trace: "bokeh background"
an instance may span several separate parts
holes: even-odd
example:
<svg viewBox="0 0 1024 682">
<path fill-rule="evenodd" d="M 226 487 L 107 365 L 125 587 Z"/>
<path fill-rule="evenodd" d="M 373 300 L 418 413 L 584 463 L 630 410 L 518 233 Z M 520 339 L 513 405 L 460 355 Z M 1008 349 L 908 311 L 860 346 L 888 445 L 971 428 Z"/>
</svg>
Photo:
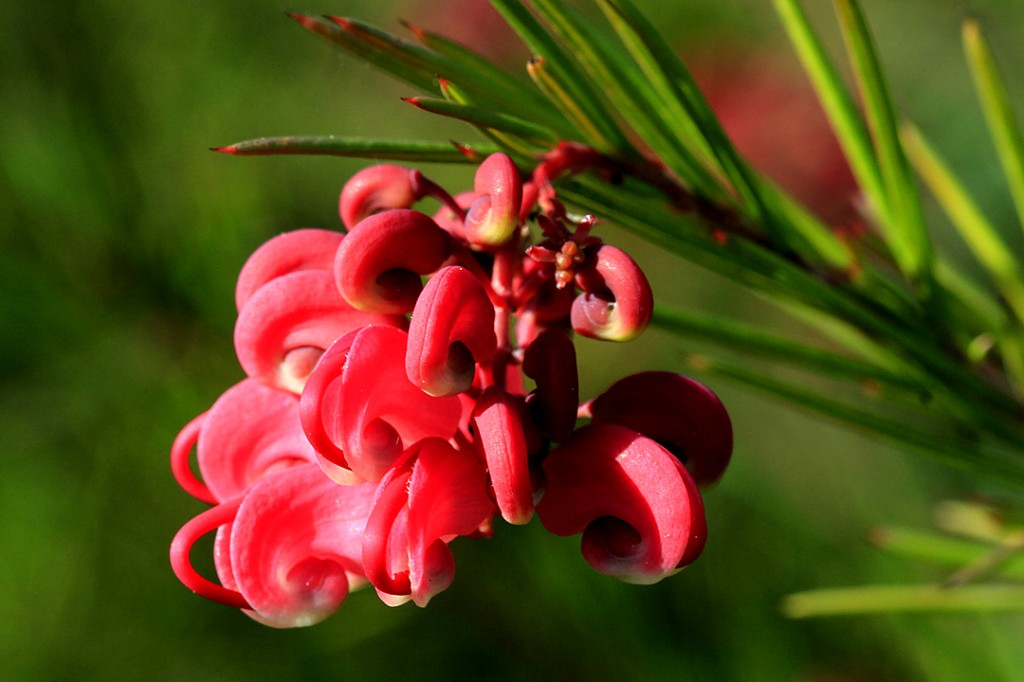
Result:
<svg viewBox="0 0 1024 682">
<path fill-rule="evenodd" d="M 166 549 L 176 529 L 203 507 L 177 488 L 168 469 L 168 448 L 178 429 L 242 376 L 232 351 L 233 280 L 249 252 L 277 232 L 304 226 L 338 227 L 336 193 L 360 162 L 317 157 L 231 159 L 206 148 L 266 134 L 320 134 L 475 139 L 473 130 L 421 113 L 397 99 L 411 92 L 299 29 L 281 10 L 352 15 L 401 32 L 400 17 L 468 42 L 519 70 L 528 53 L 500 27 L 483 0 L 332 0 L 283 8 L 277 0 L 46 0 L 0 3 L 0 678 L 8 680 L 208 680 L 375 679 L 792 680 L 807 681 L 1024 679 L 1024 616 L 870 616 L 790 621 L 779 610 L 785 594 L 818 587 L 941 580 L 942 571 L 884 555 L 865 541 L 879 523 L 928 527 L 935 503 L 980 492 L 976 481 L 733 385 L 705 377 L 732 410 L 737 444 L 733 467 L 706 499 L 711 535 L 703 559 L 680 575 L 649 588 L 625 585 L 592 572 L 579 555 L 577 540 L 549 537 L 536 520 L 526 528 L 501 528 L 493 540 L 453 544 L 458 566 L 455 584 L 426 608 L 387 608 L 368 590 L 351 596 L 337 615 L 310 630 L 274 631 L 189 593 L 170 573 Z M 970 11 L 982 21 L 1021 105 L 1024 3 L 975 0 L 865 0 L 900 108 L 927 131 L 997 218 L 1013 216 L 959 50 L 959 21 Z M 795 66 L 767 0 L 639 1 L 680 50 L 724 79 L 745 51 L 767 54 L 766 83 Z M 657 297 L 696 309 L 724 311 L 800 334 L 766 304 L 609 226 L 605 235 L 630 249 L 651 275 Z M 624 373 L 653 367 L 688 372 L 684 354 L 702 349 L 654 332 L 628 346 L 584 344 L 583 390 L 589 397 Z M 814 129 L 752 88 L 733 105 L 762 121 L 769 138 Z M 469 170 L 425 166 L 425 172 L 455 190 L 469 181 Z M 829 37 L 836 37 L 826 3 L 813 2 L 812 13 Z M 937 219 L 936 238 L 954 253 L 961 248 Z M 794 143 L 775 170 L 807 153 Z M 814 183 L 820 158 L 800 182 Z"/>
</svg>

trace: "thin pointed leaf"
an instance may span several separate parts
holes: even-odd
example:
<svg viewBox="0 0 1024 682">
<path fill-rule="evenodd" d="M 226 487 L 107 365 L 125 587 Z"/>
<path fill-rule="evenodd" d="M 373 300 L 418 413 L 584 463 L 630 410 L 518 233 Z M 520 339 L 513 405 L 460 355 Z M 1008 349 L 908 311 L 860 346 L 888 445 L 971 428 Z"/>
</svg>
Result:
<svg viewBox="0 0 1024 682">
<path fill-rule="evenodd" d="M 497 148 L 486 144 L 465 145 L 453 142 L 413 140 L 353 138 L 330 136 L 285 136 L 281 137 L 267 137 L 244 141 L 213 149 L 216 151 L 241 156 L 274 155 L 331 155 L 347 157 L 381 159 L 418 162 L 461 163 L 478 163 L 489 154 L 495 152 Z"/>
<path fill-rule="evenodd" d="M 524 111 L 543 112 L 544 123 L 554 126 L 560 119 L 551 104 L 545 97 L 526 82 L 516 77 L 511 73 L 501 68 L 479 53 L 460 43 L 446 37 L 407 22 L 402 23 L 429 49 L 466 69 L 471 69 L 474 75 L 472 80 L 463 82 L 487 83 L 492 90 L 507 93 L 516 98 Z M 464 79 L 454 78 L 460 82 Z"/>
<path fill-rule="evenodd" d="M 784 363 L 828 377 L 863 382 L 874 380 L 891 387 L 912 391 L 919 395 L 928 391 L 919 379 L 894 372 L 867 362 L 808 345 L 805 341 L 797 341 L 766 332 L 755 326 L 709 314 L 682 310 L 657 304 L 652 319 L 652 325 L 677 334 L 708 340 L 719 346 L 742 351 L 746 356 L 755 356 Z"/>
<path fill-rule="evenodd" d="M 1024 586 L 1006 585 L 975 585 L 956 588 L 946 588 L 936 585 L 868 585 L 870 586 L 817 590 L 792 594 L 787 597 L 782 607 L 784 614 L 791 618 L 907 612 L 977 612 L 988 613 L 1014 611 L 1024 611 Z"/>
<path fill-rule="evenodd" d="M 507 75 L 499 81 L 495 81 L 493 71 L 501 71 L 495 67 L 490 69 L 478 66 L 484 59 L 468 61 L 452 59 L 434 51 L 411 43 L 371 25 L 352 18 L 330 17 L 331 21 L 354 39 L 363 43 L 370 49 L 391 57 L 419 71 L 425 71 L 443 79 L 459 82 L 471 95 L 474 104 L 485 105 L 517 116 L 543 120 L 544 124 L 564 125 L 556 111 L 527 84 Z"/>
<path fill-rule="evenodd" d="M 610 152 L 608 141 L 576 100 L 565 89 L 551 71 L 545 58 L 541 56 L 535 56 L 529 60 L 527 67 L 528 73 L 535 84 L 575 127 L 582 137 L 582 141 L 597 149 L 603 149 Z"/>
<path fill-rule="evenodd" d="M 528 46 L 533 54 L 544 58 L 551 68 L 551 72 L 561 87 L 577 104 L 580 110 L 590 120 L 592 129 L 601 131 L 602 145 L 594 145 L 600 152 L 617 153 L 632 149 L 627 139 L 606 109 L 601 91 L 587 76 L 574 59 L 545 31 L 543 27 L 519 0 L 491 0 L 491 3 Z"/>
<path fill-rule="evenodd" d="M 868 28 L 859 4 L 854 0 L 834 0 L 840 26 L 861 95 L 867 119 L 874 138 L 889 207 L 886 235 L 889 246 L 901 270 L 916 287 L 921 295 L 927 298 L 931 292 L 933 257 L 931 244 L 926 229 L 919 196 L 899 139 L 895 113 Z"/>
<path fill-rule="evenodd" d="M 760 184 L 756 174 L 738 154 L 689 72 L 648 19 L 627 0 L 597 0 L 599 5 L 628 51 L 652 85 L 664 110 L 664 114 L 679 127 L 679 134 L 690 137 L 700 155 L 728 177 L 734 189 L 740 196 L 749 215 L 764 227 L 773 242 L 782 248 L 795 247 L 787 240 L 784 224 L 768 211 L 760 192 Z"/>
<path fill-rule="evenodd" d="M 335 24 L 296 13 L 288 13 L 288 15 L 306 29 L 326 40 L 333 45 L 397 78 L 424 92 L 437 93 L 437 80 L 435 74 L 428 69 L 413 66 L 391 54 L 377 50 L 350 35 Z"/>
<path fill-rule="evenodd" d="M 1016 484 L 1024 483 L 1024 462 L 1019 457 L 983 448 L 977 440 L 980 434 L 974 434 L 966 424 L 953 422 L 948 416 L 938 423 L 929 425 L 927 418 L 902 419 L 883 416 L 874 412 L 826 397 L 816 391 L 768 376 L 763 372 L 745 367 L 701 358 L 697 363 L 700 367 L 723 377 L 729 378 L 825 416 L 885 438 L 900 446 L 914 448 L 952 466 L 979 476 Z M 972 452 L 971 458 L 964 458 L 964 452 Z M 923 430 L 926 425 L 936 430 Z"/>
<path fill-rule="evenodd" d="M 918 173 L 930 189 L 980 263 L 986 268 L 1017 317 L 1018 321 L 1024 321 L 1024 286 L 1017 261 L 995 228 L 986 218 L 955 175 L 915 128 L 908 124 L 902 128 L 902 139 L 907 153 Z"/>
<path fill-rule="evenodd" d="M 723 188 L 726 183 L 724 177 L 716 176 L 700 158 L 700 153 L 691 148 L 690 141 L 702 139 L 694 127 L 689 135 L 685 127 L 691 124 L 686 118 L 667 122 L 666 117 L 658 114 L 650 104 L 657 98 L 650 82 L 613 37 L 594 38 L 598 29 L 567 5 L 549 0 L 534 0 L 533 6 L 555 32 L 575 53 L 581 65 L 595 82 L 602 83 L 619 114 L 639 135 L 652 151 L 679 179 L 696 193 L 722 202 L 732 200 Z"/>
<path fill-rule="evenodd" d="M 860 187 L 877 215 L 884 217 L 888 212 L 888 202 L 871 139 L 854 99 L 812 28 L 798 0 L 774 0 L 775 8 L 813 86 Z"/>
<path fill-rule="evenodd" d="M 1014 115 L 1006 88 L 990 48 L 976 21 L 968 20 L 963 24 L 963 43 L 978 94 L 984 109 L 988 126 L 996 147 L 1022 227 L 1024 227 L 1024 137 Z"/>
<path fill-rule="evenodd" d="M 994 547 L 990 544 L 953 537 L 929 531 L 898 527 L 884 527 L 873 532 L 871 536 L 872 543 L 881 549 L 906 558 L 927 561 L 943 566 L 954 567 L 962 567 L 973 564 L 990 555 Z M 1018 553 L 1012 556 L 1004 557 L 1004 561 L 992 572 L 1002 578 L 1024 579 L 1024 554 Z M 996 544 L 995 550 L 1001 546 Z"/>
<path fill-rule="evenodd" d="M 513 134 L 526 140 L 548 146 L 555 144 L 558 140 L 557 134 L 549 129 L 524 119 L 483 108 L 431 97 L 410 97 L 403 100 L 423 110 L 465 121 L 477 126 Z"/>
<path fill-rule="evenodd" d="M 480 126 L 474 126 L 482 135 L 490 140 L 501 150 L 509 154 L 518 162 L 524 162 L 528 165 L 532 165 L 538 153 L 542 151 L 541 147 L 533 143 L 525 142 L 519 137 L 491 128 Z M 471 105 L 469 99 L 457 85 L 442 79 L 440 83 L 442 94 L 447 101 L 463 105 Z"/>
<path fill-rule="evenodd" d="M 780 228 L 787 233 L 786 243 L 795 246 L 802 244 L 804 248 L 796 248 L 797 252 L 821 265 L 841 271 L 851 277 L 855 275 L 856 258 L 852 250 L 824 223 L 768 179 L 757 176 L 755 181 L 761 201 L 768 206 L 770 215 L 780 217 Z"/>
</svg>

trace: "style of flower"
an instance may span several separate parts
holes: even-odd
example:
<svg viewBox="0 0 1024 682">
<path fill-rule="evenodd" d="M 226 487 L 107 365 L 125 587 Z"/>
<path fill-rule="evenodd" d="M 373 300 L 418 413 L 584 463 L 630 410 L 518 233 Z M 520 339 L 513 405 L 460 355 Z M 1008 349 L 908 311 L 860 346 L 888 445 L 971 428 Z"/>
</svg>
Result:
<svg viewBox="0 0 1024 682">
<path fill-rule="evenodd" d="M 213 506 L 184 525 L 171 544 L 172 567 L 183 583 L 201 595 L 242 609 L 275 628 L 311 625 L 336 611 L 351 590 L 368 584 L 390 606 L 411 601 L 422 607 L 453 582 L 455 566 L 449 544 L 459 537 L 488 537 L 498 517 L 511 524 L 527 524 L 535 514 L 554 535 L 582 535 L 582 555 L 596 570 L 632 582 L 653 583 L 691 563 L 704 547 L 706 527 L 699 487 L 721 477 L 733 449 L 729 416 L 716 396 L 700 383 L 670 372 L 648 372 L 623 379 L 581 406 L 573 333 L 617 342 L 635 337 L 648 325 L 653 307 L 652 291 L 640 267 L 625 252 L 593 235 L 594 217 L 572 218 L 558 199 L 552 179 L 587 162 L 579 148 L 558 147 L 545 158 L 525 183 L 511 158 L 496 153 L 479 164 L 472 191 L 452 196 L 418 171 L 388 164 L 367 168 L 352 178 L 340 194 L 339 213 L 348 233 L 308 228 L 280 235 L 257 249 L 237 279 L 235 349 L 246 377 L 184 428 L 172 447 L 172 470 L 184 490 Z M 198 574 L 189 554 L 197 538 L 214 530 L 217 583 Z M 443 205 L 433 218 L 413 208 L 425 196 Z"/>
</svg>

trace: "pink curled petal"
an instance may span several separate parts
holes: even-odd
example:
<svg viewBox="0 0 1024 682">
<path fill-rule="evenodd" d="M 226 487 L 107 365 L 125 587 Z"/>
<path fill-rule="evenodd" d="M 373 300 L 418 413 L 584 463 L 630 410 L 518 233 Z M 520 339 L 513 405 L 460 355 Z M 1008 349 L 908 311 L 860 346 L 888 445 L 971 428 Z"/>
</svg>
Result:
<svg viewBox="0 0 1024 682">
<path fill-rule="evenodd" d="M 410 587 L 413 600 L 420 607 L 426 606 L 430 599 L 450 585 L 454 576 L 454 561 L 447 545 L 453 538 L 473 534 L 494 513 L 494 504 L 489 497 L 486 472 L 482 463 L 474 456 L 458 451 L 442 439 L 432 438 L 420 442 L 409 485 L 408 506 L 409 569 Z"/>
<path fill-rule="evenodd" d="M 236 287 L 236 307 L 239 312 L 252 295 L 262 286 L 272 280 L 293 272 L 312 269 L 331 270 L 337 249 L 343 237 L 343 233 L 313 228 L 306 228 L 281 234 L 269 240 L 252 253 L 241 270 Z"/>
<path fill-rule="evenodd" d="M 679 456 L 697 483 L 703 485 L 715 482 L 722 476 L 730 460 L 733 446 L 732 426 L 728 413 L 718 397 L 700 382 L 676 373 L 651 371 L 628 376 L 618 381 L 591 403 L 590 410 L 594 423 L 618 424 L 639 432 Z"/>
<path fill-rule="evenodd" d="M 464 224 L 461 218 L 448 206 L 442 205 L 435 214 L 433 218 L 436 224 L 455 238 L 465 241 L 466 237 Z M 458 194 L 454 198 L 456 204 L 465 210 L 468 210 L 478 198 L 475 192 L 463 192 Z"/>
<path fill-rule="evenodd" d="M 240 313 L 235 328 L 234 338 L 236 353 L 242 367 L 248 375 L 269 385 L 299 394 L 306 379 L 324 350 L 340 337 L 349 331 L 367 324 L 404 324 L 400 317 L 363 312 L 354 309 L 338 295 L 331 271 L 307 270 L 281 276 L 265 284 L 250 297 Z"/>
<path fill-rule="evenodd" d="M 518 224 L 522 203 L 523 189 L 518 170 L 509 156 L 496 152 L 484 160 L 478 168 L 475 175 L 474 190 L 478 197 L 469 209 L 465 223 L 465 235 L 471 245 L 481 248 L 493 248 L 506 243 L 512 238 Z"/>
<path fill-rule="evenodd" d="M 379 211 L 390 209 L 411 207 L 418 198 L 412 179 L 413 171 L 402 166 L 383 164 L 366 168 L 358 172 L 345 183 L 339 199 L 339 213 L 342 221 L 346 228 L 351 229 L 362 220 Z"/>
<path fill-rule="evenodd" d="M 409 380 L 428 394 L 436 396 L 452 396 L 468 389 L 472 384 L 477 363 L 487 362 L 495 351 L 497 344 L 494 328 L 495 311 L 482 286 L 470 272 L 461 266 L 449 266 L 440 270 L 430 279 L 416 303 L 410 325 L 408 349 L 405 364 Z"/>
<path fill-rule="evenodd" d="M 217 505 L 203 512 L 189 521 L 175 534 L 170 547 L 170 562 L 175 575 L 187 587 L 200 596 L 235 608 L 248 609 L 250 604 L 237 590 L 234 582 L 225 582 L 221 585 L 216 584 L 200 575 L 191 564 L 191 550 L 196 541 L 205 534 L 231 524 L 239 508 L 241 497 Z"/>
<path fill-rule="evenodd" d="M 208 412 L 204 412 L 193 419 L 180 431 L 171 447 L 171 469 L 176 480 L 185 491 L 199 500 L 215 505 L 219 500 L 209 489 L 205 483 L 196 478 L 190 466 L 190 458 L 191 452 L 197 441 Z"/>
<path fill-rule="evenodd" d="M 320 461 L 324 460 L 338 467 L 349 467 L 341 446 L 342 439 L 340 422 L 342 411 L 340 400 L 341 385 L 340 377 L 353 341 L 359 330 L 355 330 L 338 339 L 323 354 L 305 383 L 300 399 L 299 407 L 300 419 L 305 436 L 316 452 Z"/>
<path fill-rule="evenodd" d="M 647 279 L 637 264 L 623 251 L 613 246 L 605 244 L 599 247 L 588 263 L 588 267 L 577 273 L 577 283 L 583 291 L 574 301 L 571 312 L 572 327 L 580 334 L 591 338 L 614 341 L 627 341 L 639 335 L 648 325 L 653 309 L 653 295 Z"/>
<path fill-rule="evenodd" d="M 421 440 L 403 454 L 401 461 L 382 478 L 363 537 L 363 562 L 367 577 L 387 604 L 396 605 L 412 599 L 418 606 L 425 606 L 432 597 L 448 587 L 454 576 L 454 560 L 446 544 L 457 536 L 473 534 L 489 519 L 495 508 L 487 493 L 486 473 L 482 464 L 475 456 L 457 451 L 447 442 L 437 438 Z"/>
<path fill-rule="evenodd" d="M 598 571 L 629 582 L 647 584 L 656 582 L 696 559 L 705 544 L 706 528 L 703 506 L 696 484 L 677 458 L 654 441 L 624 427 L 608 424 L 584 426 L 564 443 L 553 450 L 543 464 L 547 482 L 545 494 L 536 508 L 543 525 L 553 534 L 565 536 L 583 532 L 581 549 L 585 559 Z"/>
<path fill-rule="evenodd" d="M 352 228 L 337 251 L 334 266 L 335 283 L 343 298 L 355 308 L 381 313 L 404 314 L 413 309 L 422 287 L 421 276 L 436 271 L 448 257 L 451 250 L 451 237 L 428 216 L 410 209 L 391 209 L 367 217 Z"/>
<path fill-rule="evenodd" d="M 405 362 L 408 337 L 405 332 L 391 327 L 367 326 L 354 337 L 342 374 L 339 395 L 341 407 L 335 438 L 339 439 L 349 467 L 364 479 L 376 482 L 393 466 L 403 451 L 422 438 L 437 437 L 447 440 L 453 436 L 463 420 L 463 406 L 457 397 L 433 397 L 413 385 L 406 376 Z"/>
<path fill-rule="evenodd" d="M 366 576 L 380 595 L 388 595 L 399 599 L 384 599 L 391 606 L 406 601 L 411 592 L 408 568 L 407 506 L 412 472 L 410 466 L 395 466 L 382 477 L 378 485 L 362 539 L 362 560 Z"/>
<path fill-rule="evenodd" d="M 522 402 L 493 385 L 485 391 L 478 401 L 474 421 L 476 426 L 477 442 L 483 452 L 498 508 L 503 518 L 509 523 L 520 525 L 529 522 L 534 512 L 533 489 L 529 468 L 527 441 L 523 426 Z"/>
<path fill-rule="evenodd" d="M 522 368 L 524 373 L 535 381 L 537 387 L 526 400 L 533 418 L 543 436 L 555 441 L 560 441 L 566 438 L 574 428 L 578 413 L 579 386 L 575 347 L 570 338 L 559 329 L 548 329 L 539 334 L 526 350 Z"/>
<path fill-rule="evenodd" d="M 327 479 L 314 463 L 281 471 L 259 482 L 244 498 L 230 530 L 230 567 L 239 590 L 261 621 L 275 627 L 300 627 L 315 624 L 335 612 L 350 591 L 350 576 L 362 577 L 361 542 L 375 489 L 374 485 L 340 486 Z"/>
<path fill-rule="evenodd" d="M 315 462 L 315 454 L 302 431 L 297 397 L 292 394 L 270 388 L 252 379 L 245 379 L 225 392 L 210 409 L 198 437 L 197 454 L 199 469 L 210 491 L 218 501 L 227 500 L 245 492 L 259 480 L 280 469 Z"/>
</svg>

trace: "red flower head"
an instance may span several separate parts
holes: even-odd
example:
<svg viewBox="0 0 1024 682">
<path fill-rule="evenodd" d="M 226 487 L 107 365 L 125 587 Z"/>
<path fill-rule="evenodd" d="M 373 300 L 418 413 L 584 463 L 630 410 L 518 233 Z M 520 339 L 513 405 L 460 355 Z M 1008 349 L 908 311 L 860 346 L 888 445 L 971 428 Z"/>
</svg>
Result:
<svg viewBox="0 0 1024 682">
<path fill-rule="evenodd" d="M 674 374 L 650 372 L 623 379 L 581 408 L 574 332 L 606 341 L 631 339 L 647 327 L 653 306 L 651 290 L 638 264 L 624 252 L 590 234 L 597 222 L 592 216 L 573 221 L 558 199 L 554 181 L 600 159 L 595 151 L 569 143 L 548 153 L 525 186 L 509 156 L 492 154 L 477 169 L 473 192 L 453 196 L 415 170 L 381 165 L 360 173 L 345 186 L 338 206 L 348 234 L 310 229 L 280 235 L 258 249 L 244 266 L 237 285 L 236 352 L 248 377 L 229 390 L 205 413 L 186 426 L 172 448 L 172 470 L 185 490 L 214 506 L 185 524 L 172 542 L 171 561 L 178 578 L 199 594 L 245 610 L 257 620 L 276 627 L 309 626 L 336 611 L 351 590 L 368 582 L 391 606 L 410 601 L 423 607 L 454 580 L 455 562 L 449 545 L 456 537 L 490 535 L 496 515 L 511 524 L 526 524 L 536 514 L 547 529 L 558 535 L 582 534 L 583 555 L 597 570 L 633 582 L 657 582 L 695 559 L 705 543 L 704 512 L 697 484 L 718 480 L 730 458 L 732 439 L 728 415 L 713 393 L 695 381 Z M 214 530 L 217 583 L 198 574 L 189 560 L 197 538 Z M 427 195 L 444 204 L 434 220 L 410 207 Z M 194 444 L 201 480 L 188 461 Z M 578 416 L 591 417 L 591 423 L 575 430 Z"/>
</svg>

